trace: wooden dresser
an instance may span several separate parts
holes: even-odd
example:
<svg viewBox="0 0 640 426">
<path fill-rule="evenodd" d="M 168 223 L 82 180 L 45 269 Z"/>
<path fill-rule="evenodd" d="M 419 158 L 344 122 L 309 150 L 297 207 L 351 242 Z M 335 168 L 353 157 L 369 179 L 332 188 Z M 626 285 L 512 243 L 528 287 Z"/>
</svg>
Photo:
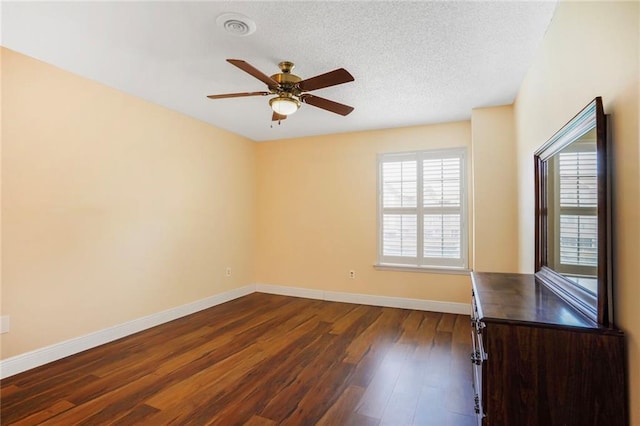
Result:
<svg viewBox="0 0 640 426">
<path fill-rule="evenodd" d="M 598 426 L 627 425 L 625 356 L 624 335 L 618 329 L 605 328 L 585 318 L 543 285 L 537 284 L 532 274 L 472 273 L 472 327 L 473 349 L 472 357 L 476 408 L 479 424 L 495 426 L 555 425 Z"/>
</svg>

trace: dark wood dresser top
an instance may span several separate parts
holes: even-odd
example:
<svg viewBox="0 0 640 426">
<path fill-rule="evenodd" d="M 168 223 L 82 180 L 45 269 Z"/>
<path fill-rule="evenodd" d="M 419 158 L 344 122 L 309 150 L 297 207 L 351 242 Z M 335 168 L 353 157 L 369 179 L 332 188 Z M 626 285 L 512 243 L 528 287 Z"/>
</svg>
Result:
<svg viewBox="0 0 640 426">
<path fill-rule="evenodd" d="M 480 320 L 513 323 L 529 323 L 554 327 L 575 327 L 603 331 L 610 330 L 584 317 L 545 286 L 541 283 L 537 283 L 533 274 L 490 273 L 478 272 L 472 272 L 472 282 Z M 615 329 L 610 332 L 616 333 Z"/>
</svg>

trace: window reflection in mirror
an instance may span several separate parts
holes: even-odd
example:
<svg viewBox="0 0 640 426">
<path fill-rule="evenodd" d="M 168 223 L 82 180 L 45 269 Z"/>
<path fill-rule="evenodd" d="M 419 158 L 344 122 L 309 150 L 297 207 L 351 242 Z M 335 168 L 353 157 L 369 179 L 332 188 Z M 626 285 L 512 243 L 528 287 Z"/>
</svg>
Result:
<svg viewBox="0 0 640 426">
<path fill-rule="evenodd" d="M 536 280 L 547 287 L 588 318 L 606 327 L 612 326 L 613 308 L 611 295 L 610 208 L 609 203 L 610 191 L 608 178 L 607 133 L 606 119 L 600 97 L 596 97 L 534 153 L 535 201 L 535 272 Z"/>
<path fill-rule="evenodd" d="M 597 166 L 596 133 L 595 128 L 574 141 L 548 160 L 547 212 L 548 216 L 548 266 L 560 273 L 581 287 L 593 294 L 597 293 L 598 238 L 597 219 Z"/>
</svg>

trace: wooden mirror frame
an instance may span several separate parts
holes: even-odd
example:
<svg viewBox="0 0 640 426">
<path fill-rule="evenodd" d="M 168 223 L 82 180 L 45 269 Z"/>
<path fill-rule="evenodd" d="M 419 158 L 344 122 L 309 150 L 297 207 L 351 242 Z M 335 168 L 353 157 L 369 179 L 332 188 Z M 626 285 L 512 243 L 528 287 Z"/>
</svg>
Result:
<svg viewBox="0 0 640 426">
<path fill-rule="evenodd" d="M 564 126 L 534 153 L 535 195 L 535 275 L 538 280 L 587 317 L 597 323 L 606 327 L 612 327 L 612 315 L 610 243 L 610 214 L 607 143 L 607 125 L 601 98 L 597 97 Z M 597 179 L 597 278 L 596 295 L 585 289 L 550 267 L 547 260 L 549 252 L 547 206 L 548 160 L 586 133 L 595 128 L 596 132 Z"/>
</svg>

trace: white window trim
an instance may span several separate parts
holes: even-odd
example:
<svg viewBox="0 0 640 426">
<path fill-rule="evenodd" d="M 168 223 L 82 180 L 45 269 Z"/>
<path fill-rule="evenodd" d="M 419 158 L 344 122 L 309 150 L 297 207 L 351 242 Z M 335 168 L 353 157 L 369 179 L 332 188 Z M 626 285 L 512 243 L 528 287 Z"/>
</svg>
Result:
<svg viewBox="0 0 640 426">
<path fill-rule="evenodd" d="M 382 271 L 392 271 L 407 272 L 428 273 L 443 274 L 456 275 L 466 275 L 470 273 L 472 269 L 454 267 L 450 268 L 444 267 L 422 266 L 418 266 L 406 264 L 378 264 L 373 265 L 374 269 Z"/>
<path fill-rule="evenodd" d="M 430 272 L 460 274 L 469 272 L 468 266 L 469 258 L 469 244 L 468 231 L 469 227 L 468 206 L 468 191 L 467 148 L 459 148 L 426 150 L 407 152 L 386 153 L 378 154 L 377 161 L 377 229 L 378 260 L 374 267 L 380 270 L 406 270 L 416 272 Z M 435 262 L 426 263 L 423 253 L 423 219 L 424 211 L 422 205 L 423 200 L 422 187 L 423 183 L 422 176 L 422 159 L 449 158 L 454 156 L 461 159 L 460 195 L 461 205 L 459 210 L 461 217 L 460 259 L 439 259 Z M 418 207 L 410 209 L 416 210 L 418 231 L 417 236 L 417 258 L 383 256 L 383 228 L 382 223 L 383 219 L 382 192 L 382 166 L 384 162 L 415 160 L 419 162 L 417 183 L 418 189 Z"/>
</svg>

